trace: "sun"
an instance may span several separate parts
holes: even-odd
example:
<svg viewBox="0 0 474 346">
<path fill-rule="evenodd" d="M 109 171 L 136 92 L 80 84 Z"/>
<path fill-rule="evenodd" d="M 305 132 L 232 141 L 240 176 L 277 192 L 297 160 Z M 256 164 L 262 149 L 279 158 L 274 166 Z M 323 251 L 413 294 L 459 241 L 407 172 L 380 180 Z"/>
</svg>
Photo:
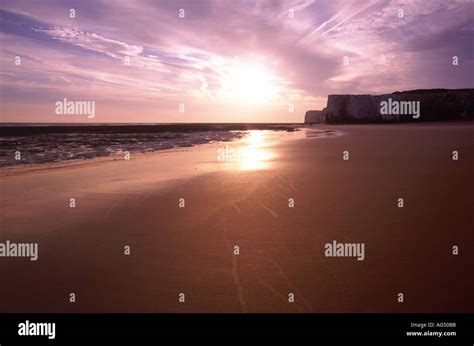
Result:
<svg viewBox="0 0 474 346">
<path fill-rule="evenodd" d="M 222 86 L 221 95 L 228 100 L 242 104 L 255 105 L 267 103 L 275 99 L 279 91 L 277 78 L 268 71 L 264 66 L 257 64 L 239 64 L 230 67 L 226 70 L 221 81 Z"/>
</svg>

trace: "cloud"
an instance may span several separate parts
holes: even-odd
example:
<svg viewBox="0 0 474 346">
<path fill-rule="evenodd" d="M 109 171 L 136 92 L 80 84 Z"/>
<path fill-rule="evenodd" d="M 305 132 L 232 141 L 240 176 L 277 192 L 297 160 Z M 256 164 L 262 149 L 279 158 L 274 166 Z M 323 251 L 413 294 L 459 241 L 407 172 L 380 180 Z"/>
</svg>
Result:
<svg viewBox="0 0 474 346">
<path fill-rule="evenodd" d="M 50 29 L 33 29 L 36 31 L 44 33 L 48 35 L 54 39 L 64 43 L 72 44 L 83 48 L 104 54 L 114 58 L 124 59 L 125 56 L 132 57 L 140 55 L 143 51 L 143 47 L 136 45 L 130 45 L 126 43 L 106 38 L 97 34 L 82 31 L 76 28 L 59 27 L 55 27 Z"/>
</svg>

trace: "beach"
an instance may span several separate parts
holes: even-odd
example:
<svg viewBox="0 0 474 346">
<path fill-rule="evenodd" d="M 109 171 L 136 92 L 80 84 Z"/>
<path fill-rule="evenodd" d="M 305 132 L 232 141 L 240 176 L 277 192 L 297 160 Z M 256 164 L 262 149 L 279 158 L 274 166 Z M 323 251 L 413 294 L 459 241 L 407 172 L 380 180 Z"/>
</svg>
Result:
<svg viewBox="0 0 474 346">
<path fill-rule="evenodd" d="M 1 241 L 38 243 L 38 260 L 14 257 L 0 258 L 0 312 L 468 312 L 474 310 L 473 283 L 474 244 L 472 207 L 474 154 L 474 123 L 427 124 L 327 125 L 307 127 L 295 132 L 252 131 L 250 137 L 231 142 L 214 142 L 187 148 L 132 155 L 129 161 L 113 157 L 57 163 L 1 168 L 0 173 Z M 364 243 L 365 258 L 325 256 L 325 244 L 334 242 Z M 219 163 L 218 152 L 226 147 L 249 149 L 244 154 Z M 453 246 L 458 246 L 460 252 L 453 256 Z M 453 160 L 453 150 L 458 152 L 458 160 Z M 70 293 L 75 293 L 75 302 L 70 301 Z M 289 294 L 294 294 L 294 302 L 289 302 Z M 399 207 L 399 198 L 403 198 L 403 208 Z M 348 160 L 342 159 L 347 150 Z"/>
</svg>

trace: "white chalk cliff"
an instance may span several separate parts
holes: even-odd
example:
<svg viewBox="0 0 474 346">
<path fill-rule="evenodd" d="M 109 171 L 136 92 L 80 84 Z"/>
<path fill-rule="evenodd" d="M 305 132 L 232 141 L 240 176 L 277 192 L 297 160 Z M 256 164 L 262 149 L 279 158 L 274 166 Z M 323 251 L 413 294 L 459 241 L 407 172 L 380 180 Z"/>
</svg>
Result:
<svg viewBox="0 0 474 346">
<path fill-rule="evenodd" d="M 307 111 L 305 117 L 305 123 L 318 123 L 322 122 L 331 123 L 362 123 L 385 122 L 426 121 L 439 121 L 469 119 L 474 119 L 474 89 L 459 89 L 455 90 L 443 89 L 426 89 L 391 93 L 393 94 L 373 95 L 329 95 L 326 109 L 319 111 Z M 384 112 L 382 105 L 384 101 L 388 104 L 396 106 L 401 103 L 411 105 L 410 102 L 419 107 L 417 115 L 413 114 L 408 114 L 402 112 Z M 398 108 L 394 108 L 393 111 L 398 111 Z"/>
</svg>

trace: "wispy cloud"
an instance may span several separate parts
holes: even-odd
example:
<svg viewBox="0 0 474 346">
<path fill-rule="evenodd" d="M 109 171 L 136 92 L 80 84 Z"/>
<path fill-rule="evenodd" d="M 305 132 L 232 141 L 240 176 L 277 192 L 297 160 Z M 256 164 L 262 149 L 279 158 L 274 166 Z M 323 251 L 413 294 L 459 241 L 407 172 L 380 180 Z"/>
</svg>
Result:
<svg viewBox="0 0 474 346">
<path fill-rule="evenodd" d="M 106 38 L 97 34 L 82 31 L 76 28 L 58 27 L 54 27 L 50 29 L 41 29 L 33 28 L 33 30 L 44 33 L 55 39 L 65 43 L 71 44 L 90 50 L 105 54 L 111 57 L 123 60 L 126 56 L 130 57 L 139 56 L 143 51 L 143 47 L 136 45 L 130 45 L 126 43 Z"/>
</svg>

